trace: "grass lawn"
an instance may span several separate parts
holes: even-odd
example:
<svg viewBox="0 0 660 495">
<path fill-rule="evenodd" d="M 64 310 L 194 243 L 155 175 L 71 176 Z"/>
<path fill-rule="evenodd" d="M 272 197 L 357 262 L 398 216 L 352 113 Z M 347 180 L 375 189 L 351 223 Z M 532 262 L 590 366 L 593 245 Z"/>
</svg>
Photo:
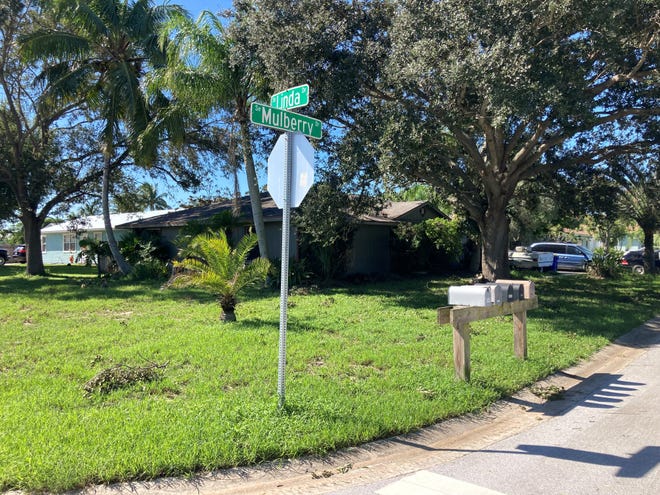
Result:
<svg viewBox="0 0 660 495">
<path fill-rule="evenodd" d="M 514 358 L 511 316 L 473 323 L 471 383 L 454 380 L 451 327 L 436 325 L 436 308 L 447 304 L 447 288 L 464 280 L 424 278 L 367 285 L 293 292 L 290 298 L 285 409 L 277 409 L 277 378 L 279 291 L 255 291 L 238 306 L 236 323 L 220 324 L 218 304 L 198 290 L 160 289 L 158 284 L 110 281 L 106 288 L 97 283 L 93 270 L 67 266 L 49 267 L 50 277 L 24 277 L 22 266 L 0 266 L 0 490 L 12 489 L 62 491 L 93 483 L 154 478 L 326 451 L 412 430 L 468 411 L 482 410 L 499 398 L 583 358 L 659 312 L 660 277 L 627 277 L 618 281 L 594 280 L 584 276 L 533 275 L 541 308 L 528 313 L 528 361 Z M 106 392 L 84 387 L 92 378 L 119 364 L 153 370 L 160 378 L 141 381 Z"/>
</svg>

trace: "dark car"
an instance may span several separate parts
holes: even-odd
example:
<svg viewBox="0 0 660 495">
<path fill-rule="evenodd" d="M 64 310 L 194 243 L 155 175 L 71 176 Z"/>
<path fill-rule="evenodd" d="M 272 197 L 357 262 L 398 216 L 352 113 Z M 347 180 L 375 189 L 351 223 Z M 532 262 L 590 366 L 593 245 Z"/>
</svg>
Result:
<svg viewBox="0 0 660 495">
<path fill-rule="evenodd" d="M 25 263 L 26 261 L 26 246 L 24 245 L 18 245 L 14 250 L 12 256 L 12 261 L 21 263 Z"/>
<path fill-rule="evenodd" d="M 643 256 L 644 250 L 631 250 L 624 253 L 621 263 L 622 266 L 630 268 L 634 273 L 641 274 L 645 274 L 645 269 Z M 654 258 L 656 270 L 660 270 L 660 250 L 654 250 Z"/>
<path fill-rule="evenodd" d="M 0 266 L 4 265 L 8 260 L 8 251 L 4 249 L 0 249 Z"/>
<path fill-rule="evenodd" d="M 584 271 L 593 258 L 593 253 L 589 250 L 581 246 L 572 243 L 552 242 L 539 242 L 531 245 L 530 250 L 534 252 L 550 252 L 557 256 L 557 268 L 561 270 L 580 270 Z"/>
</svg>

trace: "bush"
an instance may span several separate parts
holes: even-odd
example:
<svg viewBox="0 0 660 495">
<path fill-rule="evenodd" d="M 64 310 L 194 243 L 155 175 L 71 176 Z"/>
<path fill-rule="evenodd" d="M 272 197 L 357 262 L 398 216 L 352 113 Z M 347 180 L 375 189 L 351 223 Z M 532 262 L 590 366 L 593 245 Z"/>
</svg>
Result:
<svg viewBox="0 0 660 495">
<path fill-rule="evenodd" d="M 147 260 L 139 261 L 134 265 L 130 275 L 131 279 L 140 281 L 145 280 L 157 280 L 166 279 L 170 276 L 168 265 L 165 263 L 157 259 Z"/>
<path fill-rule="evenodd" d="M 313 282 L 314 274 L 309 267 L 306 259 L 295 259 L 291 258 L 289 262 L 289 287 L 302 286 L 310 285 Z M 277 259 L 272 262 L 269 273 L 270 286 L 279 288 L 281 284 L 281 259 Z"/>
<path fill-rule="evenodd" d="M 589 266 L 588 271 L 590 275 L 602 278 L 615 278 L 620 276 L 622 272 L 620 261 L 623 255 L 621 251 L 612 249 L 606 250 L 602 248 L 599 248 L 594 251 L 593 259 Z"/>
</svg>

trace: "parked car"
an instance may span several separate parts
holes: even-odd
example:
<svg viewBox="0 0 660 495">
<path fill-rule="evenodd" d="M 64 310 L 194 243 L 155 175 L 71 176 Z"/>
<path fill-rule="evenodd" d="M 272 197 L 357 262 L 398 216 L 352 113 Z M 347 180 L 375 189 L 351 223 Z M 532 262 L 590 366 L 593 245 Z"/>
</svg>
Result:
<svg viewBox="0 0 660 495">
<path fill-rule="evenodd" d="M 576 244 L 557 242 L 539 242 L 531 245 L 530 250 L 534 252 L 550 252 L 557 256 L 557 269 L 562 270 L 579 270 L 584 271 L 593 258 L 593 253 L 589 250 Z"/>
<path fill-rule="evenodd" d="M 4 265 L 8 260 L 8 251 L 4 249 L 0 249 L 0 266 Z"/>
<path fill-rule="evenodd" d="M 644 250 L 632 250 L 625 252 L 621 261 L 621 265 L 625 267 L 631 268 L 633 273 L 641 274 L 645 274 L 645 269 L 643 257 Z M 654 258 L 656 269 L 660 271 L 660 250 L 654 250 Z"/>
<path fill-rule="evenodd" d="M 13 262 L 25 263 L 26 261 L 26 246 L 24 245 L 18 245 L 14 250 L 11 258 Z"/>
</svg>

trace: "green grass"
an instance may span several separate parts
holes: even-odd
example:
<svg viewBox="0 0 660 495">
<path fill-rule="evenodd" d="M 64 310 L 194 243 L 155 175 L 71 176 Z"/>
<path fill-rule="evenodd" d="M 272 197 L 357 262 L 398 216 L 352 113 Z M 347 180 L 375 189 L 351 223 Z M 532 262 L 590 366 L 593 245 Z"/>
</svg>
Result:
<svg viewBox="0 0 660 495">
<path fill-rule="evenodd" d="M 279 291 L 253 291 L 237 309 L 238 323 L 220 324 L 218 305 L 201 291 L 162 289 L 156 284 L 111 281 L 106 288 L 96 282 L 93 271 L 74 267 L 49 267 L 50 277 L 25 277 L 18 266 L 0 267 L 0 441 L 0 490 L 62 491 L 94 483 L 155 478 L 327 451 L 411 430 L 451 417 L 485 408 L 495 400 L 583 358 L 659 312 L 657 297 L 660 281 L 647 276 L 602 282 L 581 276 L 534 275 L 541 306 L 528 314 L 529 360 L 519 361 L 513 355 L 511 316 L 473 323 L 471 383 L 454 380 L 451 327 L 436 325 L 436 308 L 446 304 L 447 286 L 464 282 L 457 279 L 422 279 L 296 292 L 290 296 L 286 406 L 281 412 L 277 407 L 277 378 Z M 159 381 L 142 382 L 104 394 L 85 394 L 84 385 L 98 373 L 119 363 L 134 366 L 166 364 Z"/>
</svg>

